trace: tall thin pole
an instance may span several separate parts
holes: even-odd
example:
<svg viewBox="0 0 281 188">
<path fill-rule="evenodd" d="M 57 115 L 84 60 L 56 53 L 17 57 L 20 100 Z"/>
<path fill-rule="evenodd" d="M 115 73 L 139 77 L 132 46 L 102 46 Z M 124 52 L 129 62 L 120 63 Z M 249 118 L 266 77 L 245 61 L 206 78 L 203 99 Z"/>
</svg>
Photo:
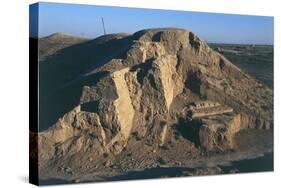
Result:
<svg viewBox="0 0 281 188">
<path fill-rule="evenodd" d="M 103 16 L 102 18 L 102 23 L 103 27 L 104 35 L 106 35 L 106 33 L 104 21 Z"/>
</svg>

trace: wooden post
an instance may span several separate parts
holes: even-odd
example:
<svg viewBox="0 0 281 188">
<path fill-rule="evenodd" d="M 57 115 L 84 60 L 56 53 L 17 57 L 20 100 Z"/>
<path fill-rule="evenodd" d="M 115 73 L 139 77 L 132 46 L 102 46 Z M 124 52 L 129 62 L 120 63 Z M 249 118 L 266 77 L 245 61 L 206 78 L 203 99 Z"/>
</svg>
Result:
<svg viewBox="0 0 281 188">
<path fill-rule="evenodd" d="M 104 21 L 103 16 L 102 18 L 102 23 L 103 27 L 104 35 L 106 35 L 106 33 Z"/>
</svg>

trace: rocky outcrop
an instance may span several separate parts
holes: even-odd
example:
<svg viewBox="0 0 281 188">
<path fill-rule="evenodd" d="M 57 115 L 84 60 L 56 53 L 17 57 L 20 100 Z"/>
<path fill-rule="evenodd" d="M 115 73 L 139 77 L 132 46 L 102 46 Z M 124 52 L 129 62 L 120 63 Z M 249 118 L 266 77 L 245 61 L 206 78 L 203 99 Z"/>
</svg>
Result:
<svg viewBox="0 0 281 188">
<path fill-rule="evenodd" d="M 114 110 L 113 114 L 116 116 L 119 129 L 119 131 L 112 139 L 107 146 L 107 147 L 111 148 L 110 147 L 114 146 L 115 152 L 117 153 L 124 148 L 129 137 L 133 126 L 134 111 L 131 100 L 128 87 L 125 78 L 125 74 L 130 70 L 127 68 L 120 70 L 113 73 L 112 76 L 116 89 L 116 90 L 118 97 L 114 102 Z"/>
<path fill-rule="evenodd" d="M 229 107 L 220 105 L 220 104 L 216 102 L 206 101 L 201 101 L 194 103 L 184 109 L 184 113 L 185 111 L 186 115 L 190 115 L 191 118 L 198 118 L 202 117 L 218 115 L 218 114 L 231 113 L 233 112 L 233 109 Z"/>
<path fill-rule="evenodd" d="M 58 162 L 62 160 L 69 161 L 80 158 L 82 152 L 86 158 L 91 152 L 91 157 L 99 161 L 103 154 L 117 155 L 127 148 L 133 133 L 150 145 L 163 145 L 174 136 L 171 131 L 173 126 L 177 124 L 180 119 L 186 119 L 190 122 L 195 118 L 199 118 L 201 123 L 199 131 L 197 132 L 201 146 L 207 150 L 225 150 L 233 147 L 233 136 L 242 129 L 253 128 L 269 129 L 273 127 L 272 96 L 272 90 L 261 84 L 235 66 L 219 53 L 214 51 L 201 39 L 192 32 L 181 29 L 152 29 L 140 31 L 132 35 L 100 40 L 96 39 L 87 43 L 87 51 L 79 48 L 79 56 L 70 56 L 73 58 L 67 58 L 68 62 L 57 62 L 56 69 L 63 69 L 66 76 L 54 74 L 52 79 L 46 81 L 50 85 L 54 83 L 54 87 L 50 87 L 51 92 L 45 86 L 44 101 L 53 100 L 55 95 L 59 95 L 68 88 L 67 93 L 75 93 L 75 96 L 65 99 L 67 104 L 73 104 L 72 108 L 62 108 L 65 114 L 46 130 L 39 133 L 39 159 L 42 169 L 47 163 L 57 165 L 54 161 Z M 216 113 L 207 113 L 203 115 L 191 117 L 184 113 L 186 108 L 193 102 L 211 101 L 226 108 Z M 50 63 L 46 62 L 41 69 L 52 70 Z M 63 59 L 63 53 L 49 59 L 54 62 L 56 58 Z M 78 66 L 76 62 L 82 62 L 75 71 L 69 69 Z M 90 50 L 95 51 L 95 57 L 91 56 Z M 59 78 L 59 82 L 53 82 L 55 78 Z M 74 53 L 70 48 L 65 53 L 69 52 Z"/>
<path fill-rule="evenodd" d="M 241 130 L 242 130 L 248 127 L 242 127 L 243 125 L 241 122 L 241 115 L 233 114 L 229 115 L 211 116 L 212 117 L 202 119 L 202 125 L 199 131 L 199 133 L 200 143 L 203 148 L 208 151 L 218 151 L 216 150 L 222 151 L 230 149 L 234 149 L 234 138 L 235 134 Z"/>
<path fill-rule="evenodd" d="M 39 133 L 38 138 L 38 142 L 39 148 L 38 152 L 39 162 L 39 166 L 42 167 L 48 164 L 52 160 L 56 159 L 57 160 L 64 158 L 68 158 L 75 155 L 81 151 L 85 151 L 89 148 L 94 146 L 94 150 L 92 152 L 92 156 L 97 156 L 101 155 L 104 151 L 106 136 L 103 128 L 101 125 L 99 117 L 97 114 L 80 111 L 80 106 L 78 106 L 70 112 L 66 114 L 58 120 L 58 122 L 49 129 L 43 132 Z"/>
</svg>

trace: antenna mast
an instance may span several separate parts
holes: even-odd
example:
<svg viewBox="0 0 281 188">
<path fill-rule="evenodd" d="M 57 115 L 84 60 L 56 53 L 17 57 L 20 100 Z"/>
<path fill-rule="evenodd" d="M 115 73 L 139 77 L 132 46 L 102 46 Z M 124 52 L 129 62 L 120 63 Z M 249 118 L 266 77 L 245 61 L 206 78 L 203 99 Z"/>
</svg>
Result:
<svg viewBox="0 0 281 188">
<path fill-rule="evenodd" d="M 106 35 L 106 33 L 104 21 L 103 16 L 102 18 L 102 23 L 103 27 L 104 35 Z"/>
</svg>

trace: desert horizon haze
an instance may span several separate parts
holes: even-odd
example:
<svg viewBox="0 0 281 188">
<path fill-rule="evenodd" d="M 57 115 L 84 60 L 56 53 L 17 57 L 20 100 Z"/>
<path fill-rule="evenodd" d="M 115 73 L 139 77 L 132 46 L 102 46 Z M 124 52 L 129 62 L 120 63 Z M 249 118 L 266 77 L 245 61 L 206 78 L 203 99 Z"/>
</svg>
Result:
<svg viewBox="0 0 281 188">
<path fill-rule="evenodd" d="M 274 18 L 266 16 L 258 16 L 210 13 L 197 12 L 179 11 L 164 10 L 133 8 L 88 5 L 70 4 L 41 2 L 30 7 L 30 26 L 35 27 L 30 29 L 30 36 L 35 37 L 45 37 L 54 33 L 60 32 L 65 33 L 79 37 L 88 38 L 94 38 L 103 35 L 103 31 L 101 18 L 104 18 L 107 34 L 124 32 L 131 34 L 142 29 L 171 27 L 187 29 L 193 31 L 207 42 L 212 43 L 248 44 L 260 44 L 273 45 L 273 26 Z M 40 19 L 38 21 L 35 15 L 39 12 Z"/>
</svg>

